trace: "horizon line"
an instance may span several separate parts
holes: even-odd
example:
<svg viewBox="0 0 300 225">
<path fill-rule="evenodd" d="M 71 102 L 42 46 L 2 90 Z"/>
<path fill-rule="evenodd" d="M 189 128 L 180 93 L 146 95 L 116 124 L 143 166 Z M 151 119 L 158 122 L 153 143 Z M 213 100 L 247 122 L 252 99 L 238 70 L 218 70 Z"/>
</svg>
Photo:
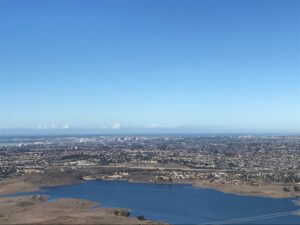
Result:
<svg viewBox="0 0 300 225">
<path fill-rule="evenodd" d="M 281 136 L 286 135 L 300 135 L 300 131 L 280 130 L 258 130 L 244 129 L 246 130 L 238 129 L 235 130 L 233 129 L 222 130 L 218 129 L 212 129 L 200 130 L 195 128 L 193 129 L 179 129 L 157 128 L 150 128 L 128 129 L 123 128 L 117 129 L 86 128 L 49 129 L 20 128 L 6 128 L 4 129 L 0 129 L 0 136 L 56 136 L 85 135 L 97 136 L 102 135 L 166 135 L 184 135 L 182 136 L 191 135 L 201 135 L 205 136 L 208 135 L 212 136 L 231 135 L 277 135 Z"/>
</svg>

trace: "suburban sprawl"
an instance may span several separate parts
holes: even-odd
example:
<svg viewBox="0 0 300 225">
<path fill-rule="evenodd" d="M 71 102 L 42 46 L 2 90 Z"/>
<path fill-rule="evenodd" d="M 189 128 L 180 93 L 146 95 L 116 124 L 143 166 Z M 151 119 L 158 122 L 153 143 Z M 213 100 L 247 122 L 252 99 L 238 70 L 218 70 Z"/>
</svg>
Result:
<svg viewBox="0 0 300 225">
<path fill-rule="evenodd" d="M 79 182 L 83 180 L 99 179 L 118 180 L 126 180 L 136 182 L 174 183 L 190 183 L 195 186 L 216 188 L 221 190 L 243 194 L 256 194 L 283 197 L 296 196 L 300 194 L 300 136 L 254 136 L 248 135 L 232 136 L 120 136 L 106 135 L 108 136 L 62 136 L 34 137 L 1 137 L 0 162 L 1 180 L 22 178 L 29 183 L 40 186 L 61 183 Z"/>
</svg>

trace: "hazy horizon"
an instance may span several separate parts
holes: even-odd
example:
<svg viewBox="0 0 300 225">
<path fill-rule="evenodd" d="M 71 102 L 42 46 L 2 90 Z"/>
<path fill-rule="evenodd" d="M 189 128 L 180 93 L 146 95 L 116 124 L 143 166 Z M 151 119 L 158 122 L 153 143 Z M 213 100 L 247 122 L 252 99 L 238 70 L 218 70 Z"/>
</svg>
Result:
<svg viewBox="0 0 300 225">
<path fill-rule="evenodd" d="M 289 136 L 300 135 L 300 131 L 262 131 L 240 130 L 219 130 L 209 129 L 205 130 L 195 129 L 157 129 L 145 129 L 141 128 L 139 129 L 135 128 L 109 129 L 88 129 L 90 128 L 82 129 L 77 129 L 73 128 L 67 129 L 25 129 L 0 129 L 0 136 L 41 136 L 69 136 L 76 135 L 74 136 L 87 135 L 95 136 L 102 135 L 137 135 L 169 135 L 182 136 L 180 135 L 188 136 L 192 136 L 196 135 L 203 136 L 226 136 L 231 135 L 235 136 L 237 135 L 272 136 Z"/>
</svg>

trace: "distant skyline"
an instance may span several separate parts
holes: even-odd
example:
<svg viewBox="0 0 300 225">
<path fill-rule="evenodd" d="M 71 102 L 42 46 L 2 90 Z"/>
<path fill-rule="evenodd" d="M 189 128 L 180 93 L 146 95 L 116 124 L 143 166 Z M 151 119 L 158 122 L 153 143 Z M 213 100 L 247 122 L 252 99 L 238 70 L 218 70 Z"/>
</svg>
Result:
<svg viewBox="0 0 300 225">
<path fill-rule="evenodd" d="M 115 0 L 0 0 L 0 133 L 9 133 L 14 131 L 71 133 L 78 130 L 114 133 L 131 132 L 189 132 L 193 133 L 268 132 L 300 132 L 300 1 L 295 0 Z"/>
</svg>

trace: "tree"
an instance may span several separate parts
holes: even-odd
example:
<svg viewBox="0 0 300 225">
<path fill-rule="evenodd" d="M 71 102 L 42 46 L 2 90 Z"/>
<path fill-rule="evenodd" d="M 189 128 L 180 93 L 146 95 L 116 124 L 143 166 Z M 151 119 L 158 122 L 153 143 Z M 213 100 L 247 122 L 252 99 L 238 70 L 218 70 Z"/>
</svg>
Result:
<svg viewBox="0 0 300 225">
<path fill-rule="evenodd" d="M 283 191 L 286 192 L 290 192 L 289 188 L 287 187 L 283 187 Z"/>
<path fill-rule="evenodd" d="M 144 217 L 143 215 L 139 215 L 138 217 L 137 215 L 137 219 L 141 221 L 146 219 Z"/>
<path fill-rule="evenodd" d="M 300 188 L 298 186 L 294 186 L 293 188 L 295 192 L 299 192 L 300 190 Z"/>
</svg>

